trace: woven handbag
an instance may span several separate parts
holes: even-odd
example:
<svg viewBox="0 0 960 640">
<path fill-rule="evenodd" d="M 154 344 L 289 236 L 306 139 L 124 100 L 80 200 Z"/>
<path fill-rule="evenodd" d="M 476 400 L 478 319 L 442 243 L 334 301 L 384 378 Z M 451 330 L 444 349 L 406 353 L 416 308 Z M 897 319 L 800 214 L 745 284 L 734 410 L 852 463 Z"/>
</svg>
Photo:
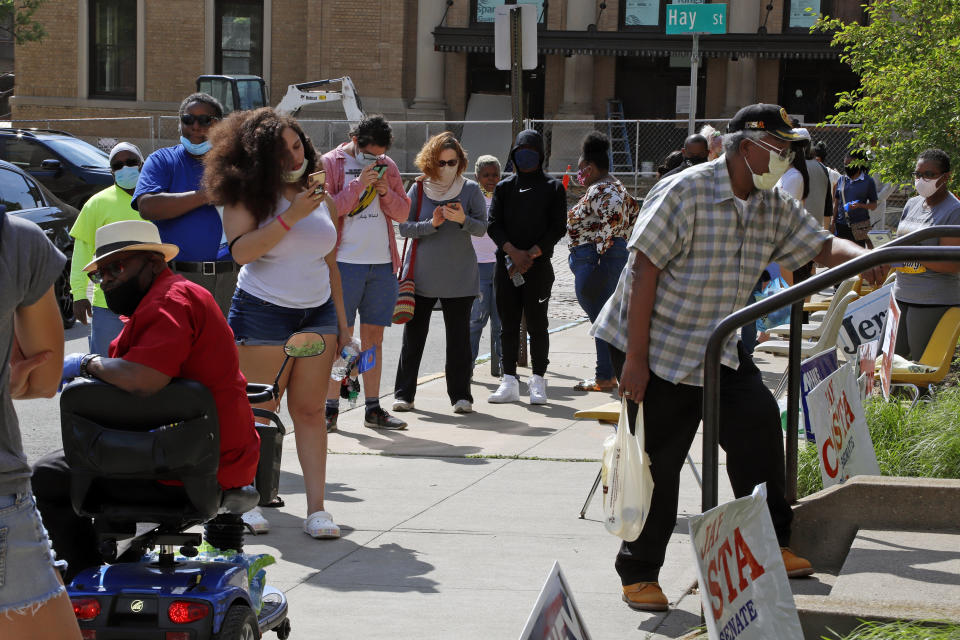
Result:
<svg viewBox="0 0 960 640">
<path fill-rule="evenodd" d="M 398 275 L 398 295 L 392 318 L 393 324 L 403 324 L 411 320 L 414 314 L 415 302 L 415 283 L 413 278 L 417 245 L 416 239 L 411 243 L 409 265 L 406 270 L 406 277 L 401 277 L 404 271 L 403 266 L 410 238 L 406 238 L 404 242 L 403 256 L 401 260 L 401 265 Z M 409 221 L 413 222 L 419 216 L 423 195 L 423 183 L 418 179 L 417 184 L 417 206 L 411 214 Z"/>
</svg>

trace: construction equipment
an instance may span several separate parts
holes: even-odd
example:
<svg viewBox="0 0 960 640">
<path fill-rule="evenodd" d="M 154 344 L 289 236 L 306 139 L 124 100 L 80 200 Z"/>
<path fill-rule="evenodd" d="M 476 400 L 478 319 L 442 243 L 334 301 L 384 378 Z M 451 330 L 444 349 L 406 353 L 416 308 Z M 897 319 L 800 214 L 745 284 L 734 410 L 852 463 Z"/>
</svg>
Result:
<svg viewBox="0 0 960 640">
<path fill-rule="evenodd" d="M 347 121 L 358 122 L 365 117 L 360 98 L 350 77 L 344 77 L 289 85 L 286 93 L 275 108 L 280 113 L 295 115 L 304 106 L 329 102 L 342 101 Z M 197 78 L 197 90 L 211 95 L 219 100 L 224 108 L 224 116 L 235 110 L 246 110 L 267 106 L 267 92 L 264 80 L 258 76 L 248 75 L 204 75 Z M 337 83 L 341 84 L 339 91 L 320 89 Z"/>
</svg>

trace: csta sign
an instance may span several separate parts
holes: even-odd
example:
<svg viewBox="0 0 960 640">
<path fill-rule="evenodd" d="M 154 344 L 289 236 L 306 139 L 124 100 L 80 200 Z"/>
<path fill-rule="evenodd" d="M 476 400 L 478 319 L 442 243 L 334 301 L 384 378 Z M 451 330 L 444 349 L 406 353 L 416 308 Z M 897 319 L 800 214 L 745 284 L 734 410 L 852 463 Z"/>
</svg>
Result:
<svg viewBox="0 0 960 640">
<path fill-rule="evenodd" d="M 704 549 L 700 553 L 704 559 L 710 558 L 707 573 L 707 589 L 710 595 L 712 613 L 715 620 L 720 621 L 725 605 L 724 600 L 732 604 L 739 594 L 745 590 L 754 581 L 765 573 L 763 566 L 758 562 L 743 536 L 739 527 L 734 528 L 732 535 L 725 537 L 721 544 L 718 535 L 723 519 L 721 512 L 718 518 L 707 526 Z"/>
</svg>

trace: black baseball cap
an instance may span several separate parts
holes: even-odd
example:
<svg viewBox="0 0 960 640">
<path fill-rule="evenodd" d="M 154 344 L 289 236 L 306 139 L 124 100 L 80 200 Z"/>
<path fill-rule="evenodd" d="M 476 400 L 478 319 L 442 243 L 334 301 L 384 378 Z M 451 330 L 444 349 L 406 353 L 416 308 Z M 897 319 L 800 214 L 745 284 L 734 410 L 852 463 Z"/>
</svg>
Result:
<svg viewBox="0 0 960 640">
<path fill-rule="evenodd" d="M 790 142 L 805 139 L 809 139 L 809 135 L 805 136 L 794 128 L 785 109 L 778 105 L 758 103 L 740 109 L 728 123 L 727 128 L 728 133 L 751 130 L 764 132 L 782 140 Z"/>
</svg>

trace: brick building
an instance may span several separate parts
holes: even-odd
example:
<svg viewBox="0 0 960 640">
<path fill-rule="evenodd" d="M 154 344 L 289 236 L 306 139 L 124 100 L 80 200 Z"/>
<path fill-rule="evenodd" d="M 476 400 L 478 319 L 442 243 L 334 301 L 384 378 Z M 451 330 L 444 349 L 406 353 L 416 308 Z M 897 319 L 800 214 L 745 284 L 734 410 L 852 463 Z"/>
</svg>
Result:
<svg viewBox="0 0 960 640">
<path fill-rule="evenodd" d="M 194 87 L 196 76 L 207 73 L 251 73 L 265 77 L 274 105 L 291 83 L 350 75 L 368 112 L 381 112 L 393 119 L 463 119 L 471 94 L 509 94 L 509 73 L 494 69 L 492 10 L 504 0 L 47 0 L 35 14 L 49 34 L 45 41 L 17 46 L 13 117 L 19 119 L 170 114 Z M 626 118 L 683 118 L 682 95 L 690 79 L 690 38 L 664 35 L 665 0 L 519 0 L 535 4 L 541 22 L 538 39 L 539 67 L 525 79 L 528 115 L 551 118 L 606 118 L 608 98 L 620 98 Z M 829 35 L 809 33 L 807 7 L 852 20 L 863 19 L 859 0 L 729 0 L 727 35 L 702 37 L 697 116 L 712 118 L 727 116 L 744 104 L 760 100 L 779 103 L 813 123 L 831 111 L 837 91 L 853 88 L 857 80 L 829 46 Z M 306 109 L 302 117 L 343 117 L 336 105 Z"/>
</svg>

